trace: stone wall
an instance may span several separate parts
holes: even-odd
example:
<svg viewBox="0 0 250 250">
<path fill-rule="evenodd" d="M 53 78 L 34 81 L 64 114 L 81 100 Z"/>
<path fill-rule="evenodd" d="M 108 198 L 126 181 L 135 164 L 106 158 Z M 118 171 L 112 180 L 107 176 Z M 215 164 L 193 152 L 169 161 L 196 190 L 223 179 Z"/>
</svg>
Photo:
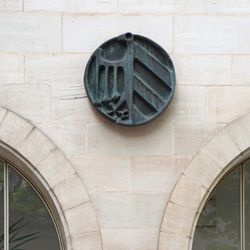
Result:
<svg viewBox="0 0 250 250">
<path fill-rule="evenodd" d="M 169 229 L 161 226 L 166 206 L 177 183 L 198 152 L 216 133 L 234 120 L 247 114 L 250 110 L 250 1 L 246 0 L 71 0 L 0 0 L 0 106 L 19 114 L 50 138 L 76 172 L 77 182 L 82 183 L 76 189 L 76 179 L 70 178 L 64 172 L 65 181 L 55 187 L 58 199 L 67 212 L 67 219 L 72 226 L 70 230 L 74 250 L 157 250 L 159 245 L 162 250 L 187 250 L 186 244 L 181 245 L 178 234 L 174 232 L 168 234 L 169 242 L 177 242 L 169 247 L 166 242 L 159 244 L 160 231 Z M 153 122 L 145 126 L 130 128 L 116 126 L 100 116 L 89 104 L 82 81 L 85 66 L 90 55 L 96 47 L 106 40 L 128 31 L 147 36 L 161 45 L 171 56 L 175 66 L 177 77 L 177 84 L 174 99 L 166 112 Z M 67 196 L 79 189 L 79 196 L 85 196 L 85 188 L 89 198 L 68 204 Z M 190 189 L 187 184 L 182 190 L 183 198 Z M 26 158 L 27 153 L 12 146 Z M 98 219 L 88 220 L 87 212 Z M 57 171 L 58 162 L 50 167 Z M 32 143 L 36 144 L 40 141 L 35 138 Z M 82 218 L 83 222 L 79 221 L 77 214 Z M 187 223 L 183 218 L 183 227 Z M 239 133 L 244 132 L 239 128 Z"/>
</svg>

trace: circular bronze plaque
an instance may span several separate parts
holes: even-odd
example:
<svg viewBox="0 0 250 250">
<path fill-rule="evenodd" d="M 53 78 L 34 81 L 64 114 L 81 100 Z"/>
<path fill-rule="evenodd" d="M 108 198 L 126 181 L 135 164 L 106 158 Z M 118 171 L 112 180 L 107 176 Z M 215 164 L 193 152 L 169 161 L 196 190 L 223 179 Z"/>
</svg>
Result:
<svg viewBox="0 0 250 250">
<path fill-rule="evenodd" d="M 87 65 L 84 78 L 85 88 L 91 102 L 97 109 L 100 112 L 112 121 L 118 124 L 130 126 L 145 124 L 159 115 L 168 105 L 172 99 L 175 87 L 175 73 L 173 64 L 169 56 L 163 48 L 151 40 L 143 36 L 127 33 L 107 41 L 98 48 L 92 55 Z"/>
</svg>

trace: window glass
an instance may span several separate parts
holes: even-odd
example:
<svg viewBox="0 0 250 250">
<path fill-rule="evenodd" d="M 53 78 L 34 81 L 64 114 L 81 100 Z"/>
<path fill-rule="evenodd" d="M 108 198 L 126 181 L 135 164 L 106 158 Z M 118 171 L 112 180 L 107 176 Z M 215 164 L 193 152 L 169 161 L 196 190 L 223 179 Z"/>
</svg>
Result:
<svg viewBox="0 0 250 250">
<path fill-rule="evenodd" d="M 28 250 L 59 250 L 60 248 L 57 234 L 55 229 L 54 224 L 48 211 L 42 201 L 37 194 L 29 184 L 18 174 L 14 170 L 9 167 L 9 250 L 15 250 L 19 249 Z"/>
<path fill-rule="evenodd" d="M 202 212 L 198 221 L 194 237 L 193 250 L 240 250 L 240 172 L 239 167 L 229 175 L 224 180 L 217 188 L 208 200 Z"/>
<path fill-rule="evenodd" d="M 0 250 L 3 250 L 4 248 L 4 162 L 0 160 Z"/>
<path fill-rule="evenodd" d="M 244 177 L 245 183 L 245 196 L 244 194 L 245 200 L 245 237 L 245 249 L 250 249 L 250 161 L 247 161 L 244 165 L 244 171 L 245 179 Z"/>
</svg>

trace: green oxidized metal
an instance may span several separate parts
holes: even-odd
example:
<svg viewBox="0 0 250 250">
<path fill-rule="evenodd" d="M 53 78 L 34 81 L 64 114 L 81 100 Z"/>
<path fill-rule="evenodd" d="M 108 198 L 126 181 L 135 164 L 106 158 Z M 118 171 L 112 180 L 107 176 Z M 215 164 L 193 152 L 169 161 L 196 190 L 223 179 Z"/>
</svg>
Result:
<svg viewBox="0 0 250 250">
<path fill-rule="evenodd" d="M 175 87 L 175 73 L 173 64 L 168 54 L 157 44 L 151 40 L 143 36 L 127 33 L 110 40 L 101 45 L 92 55 L 87 65 L 84 78 L 85 88 L 91 102 L 97 109 L 100 112 L 112 121 L 118 124 L 130 126 L 145 124 L 153 119 L 163 112 L 170 102 L 173 96 Z"/>
</svg>

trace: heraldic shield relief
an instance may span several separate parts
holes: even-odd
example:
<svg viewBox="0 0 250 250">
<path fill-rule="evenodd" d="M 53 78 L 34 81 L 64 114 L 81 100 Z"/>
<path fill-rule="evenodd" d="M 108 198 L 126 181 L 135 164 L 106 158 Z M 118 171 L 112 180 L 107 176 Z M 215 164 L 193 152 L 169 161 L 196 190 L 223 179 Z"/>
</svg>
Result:
<svg viewBox="0 0 250 250">
<path fill-rule="evenodd" d="M 91 102 L 97 109 L 101 113 L 112 121 L 118 124 L 129 126 L 141 125 L 149 122 L 163 112 L 169 104 L 173 96 L 175 87 L 175 75 L 174 66 L 171 59 L 165 50 L 153 41 L 143 36 L 127 33 L 107 41 L 98 48 L 92 55 L 87 65 L 84 78 L 85 88 Z"/>
</svg>

